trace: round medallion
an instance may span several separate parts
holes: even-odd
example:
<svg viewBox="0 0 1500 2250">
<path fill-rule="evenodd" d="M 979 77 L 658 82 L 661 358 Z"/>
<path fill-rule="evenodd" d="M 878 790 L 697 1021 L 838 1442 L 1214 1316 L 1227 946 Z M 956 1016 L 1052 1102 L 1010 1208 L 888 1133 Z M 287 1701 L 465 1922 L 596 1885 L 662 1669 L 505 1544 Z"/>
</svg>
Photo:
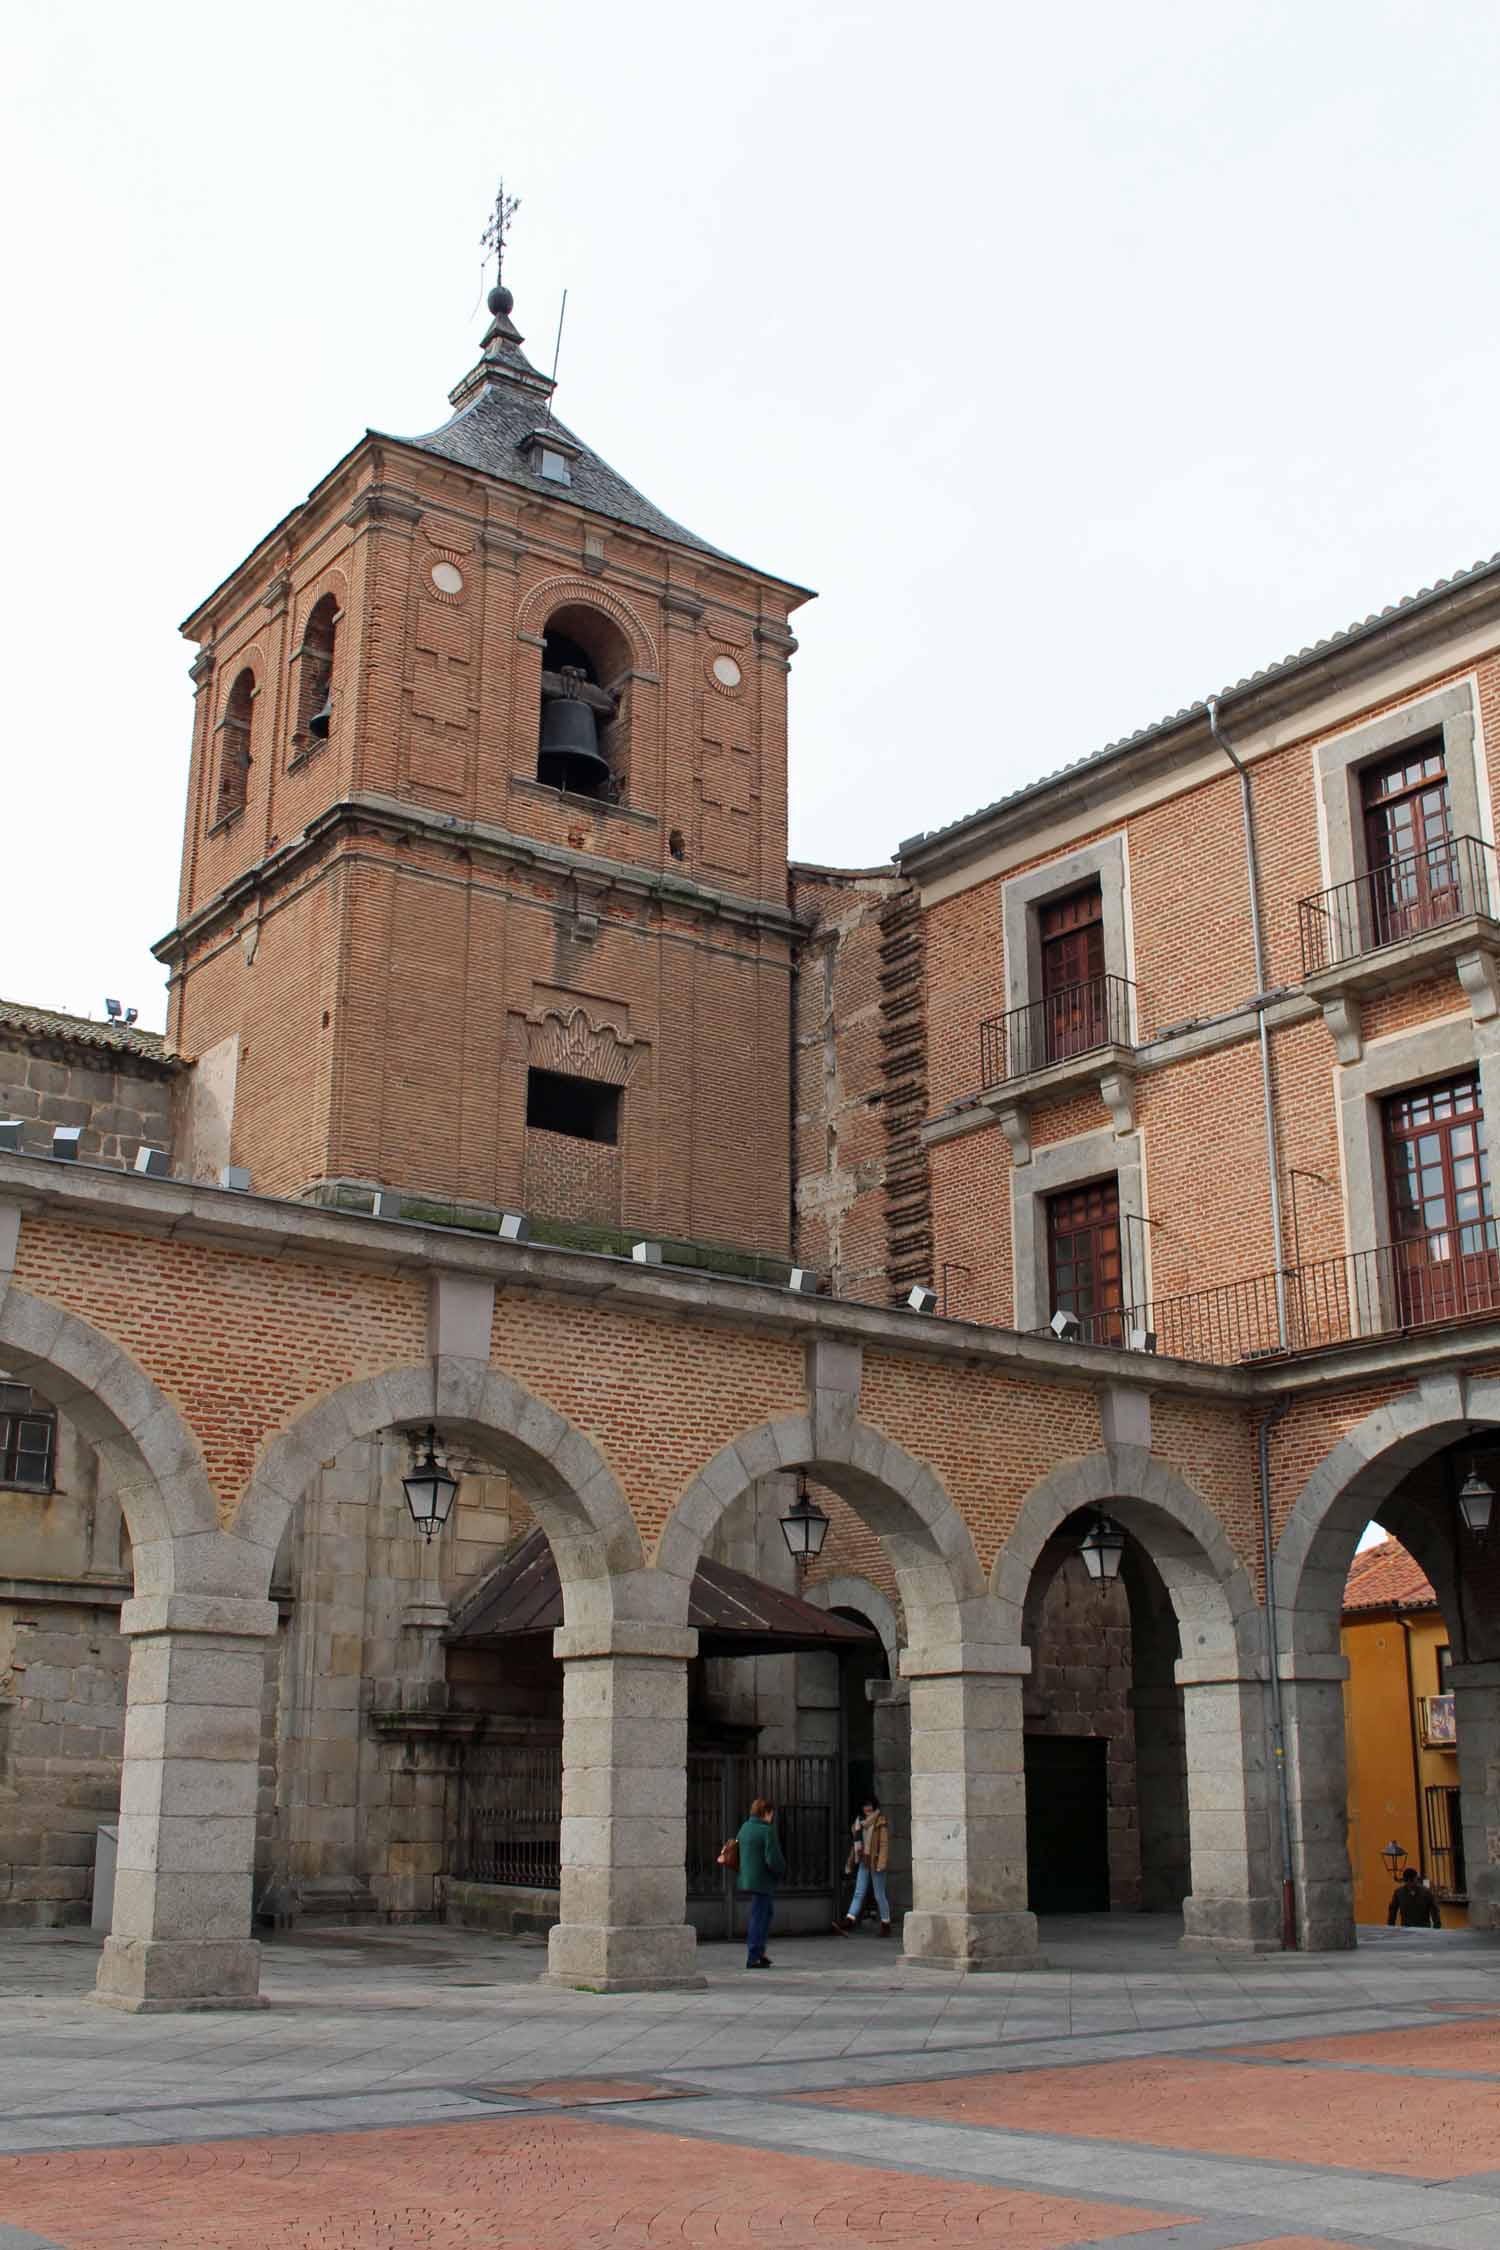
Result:
<svg viewBox="0 0 1500 2250">
<path fill-rule="evenodd" d="M 440 560 L 432 565 L 430 575 L 432 584 L 439 592 L 450 595 L 461 593 L 464 583 L 463 575 L 456 565 L 446 560 Z"/>
<path fill-rule="evenodd" d="M 714 678 L 719 685 L 727 689 L 737 688 L 741 684 L 742 676 L 740 665 L 731 655 L 721 654 L 713 659 L 711 669 Z"/>
</svg>

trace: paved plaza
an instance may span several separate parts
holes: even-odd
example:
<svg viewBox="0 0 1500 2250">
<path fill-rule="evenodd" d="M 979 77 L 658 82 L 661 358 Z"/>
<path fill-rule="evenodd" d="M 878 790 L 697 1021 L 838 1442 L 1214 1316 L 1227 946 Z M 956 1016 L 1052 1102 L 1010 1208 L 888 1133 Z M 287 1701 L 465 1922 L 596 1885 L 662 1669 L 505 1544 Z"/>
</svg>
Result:
<svg viewBox="0 0 1500 2250">
<path fill-rule="evenodd" d="M 303 1932 L 267 1944 L 263 2011 L 122 2017 L 90 2001 L 97 1947 L 87 1933 L 26 1931 L 0 1938 L 0 2004 L 6 2025 L 0 2132 L 0 2250 L 83 2245 L 244 2250 L 323 2246 L 526 2245 L 545 2250 L 707 2243 L 986 2245 L 1057 2250 L 1139 2236 L 1163 2250 L 1311 2250 L 1339 2245 L 1491 2250 L 1500 2242 L 1500 1943 L 1462 1933 L 1373 1933 L 1356 1954 L 1239 1959 L 1184 1955 L 1169 1921 L 1124 1916 L 1043 1925 L 1047 1967 L 1024 1974 L 964 1978 L 912 1968 L 875 1940 L 784 1940 L 771 1975 L 746 1977 L 736 1948 L 703 1946 L 706 1992 L 603 1997 L 542 1984 L 542 1946 L 435 1927 Z"/>
</svg>

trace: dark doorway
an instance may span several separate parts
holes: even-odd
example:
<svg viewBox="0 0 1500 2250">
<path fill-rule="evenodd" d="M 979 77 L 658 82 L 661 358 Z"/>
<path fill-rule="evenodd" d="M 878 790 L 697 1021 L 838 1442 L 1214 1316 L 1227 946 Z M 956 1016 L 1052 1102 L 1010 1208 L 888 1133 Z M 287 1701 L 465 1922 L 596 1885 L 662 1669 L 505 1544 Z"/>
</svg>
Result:
<svg viewBox="0 0 1500 2250">
<path fill-rule="evenodd" d="M 1028 1905 L 1037 1914 L 1104 1912 L 1110 1909 L 1108 1826 L 1107 1743 L 1096 1737 L 1029 1735 L 1024 1740 L 1025 1787 L 1028 1852 Z"/>
</svg>

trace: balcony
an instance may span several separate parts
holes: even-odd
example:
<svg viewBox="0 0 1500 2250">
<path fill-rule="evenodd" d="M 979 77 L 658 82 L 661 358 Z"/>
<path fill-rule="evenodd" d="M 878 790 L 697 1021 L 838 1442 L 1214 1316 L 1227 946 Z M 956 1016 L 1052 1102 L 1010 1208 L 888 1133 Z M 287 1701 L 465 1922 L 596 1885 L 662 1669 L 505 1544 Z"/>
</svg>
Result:
<svg viewBox="0 0 1500 2250">
<path fill-rule="evenodd" d="M 1455 970 L 1479 1021 L 1500 1012 L 1500 929 L 1494 847 L 1468 834 L 1400 856 L 1371 871 L 1299 901 L 1299 926 L 1304 987 L 1322 1006 L 1343 1062 L 1357 1062 L 1362 1054 L 1361 1001 L 1446 968 Z"/>
<path fill-rule="evenodd" d="M 980 1023 L 981 1101 L 996 1111 L 1019 1163 L 1028 1155 L 1027 1104 L 1050 1095 L 1096 1085 L 1120 1132 L 1133 1127 L 1133 1069 L 1136 1015 L 1135 985 L 1122 977 L 1102 974 Z"/>
<path fill-rule="evenodd" d="M 1160 1354 L 1206 1364 L 1227 1365 L 1485 1319 L 1500 1320 L 1500 1222 L 1487 1218 L 1401 1241 L 1237 1280 L 1212 1288 L 1106 1310 L 1083 1319 L 1078 1341 L 1126 1349 L 1133 1334 L 1148 1333 Z M 1286 1344 L 1281 1341 L 1279 1309 L 1285 1302 Z"/>
</svg>

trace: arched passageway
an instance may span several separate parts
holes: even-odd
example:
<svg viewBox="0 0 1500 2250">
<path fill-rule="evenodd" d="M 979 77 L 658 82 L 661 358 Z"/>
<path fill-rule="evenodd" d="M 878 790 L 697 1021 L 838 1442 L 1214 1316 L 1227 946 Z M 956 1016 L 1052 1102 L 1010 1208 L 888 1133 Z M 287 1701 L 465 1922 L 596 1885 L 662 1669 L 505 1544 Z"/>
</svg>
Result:
<svg viewBox="0 0 1500 2250">
<path fill-rule="evenodd" d="M 1080 1821 L 1091 1821 L 1095 1861 L 1090 1898 L 1063 1884 L 1067 1904 L 1181 1905 L 1185 1944 L 1216 1950 L 1269 1950 L 1279 1943 L 1280 1914 L 1274 1873 L 1274 1810 L 1269 1785 L 1261 1616 L 1248 1578 L 1214 1513 L 1188 1485 L 1141 1447 L 1113 1446 L 1058 1468 L 1034 1488 L 996 1562 L 991 1582 L 1009 1629 L 1021 1637 L 1039 1625 L 1048 1593 L 1098 1513 L 1125 1533 L 1115 1628 L 1139 1649 L 1131 1707 L 1104 1730 L 1077 1722 L 1031 1738 L 1086 1744 L 1093 1754 L 1068 1753 Z M 1110 1735 L 1138 1744 L 1133 1803 L 1110 1836 L 1107 1813 Z M 1040 1817 L 1049 1758 L 1061 1780 L 1062 1757 L 1033 1750 L 1031 1804 Z M 1047 1838 L 1043 1851 L 1066 1848 L 1060 1832 Z M 1044 1690 L 1032 1690 L 1036 1718 Z"/>
<path fill-rule="evenodd" d="M 1348 1947 L 1356 1929 L 1347 1839 L 1348 1787 L 1341 1619 L 1349 1570 L 1362 1532 L 1372 1521 L 1401 1542 L 1428 1578 L 1449 1625 L 1468 1914 L 1473 1928 L 1500 1928 L 1500 1545 L 1476 1539 L 1462 1526 L 1457 1491 L 1470 1462 L 1482 1456 L 1500 1483 L 1500 1381 L 1446 1376 L 1422 1382 L 1417 1390 L 1366 1417 L 1323 1459 L 1298 1492 L 1278 1542 L 1275 1563 L 1294 1861 L 1302 1942 L 1310 1946 Z"/>
</svg>

